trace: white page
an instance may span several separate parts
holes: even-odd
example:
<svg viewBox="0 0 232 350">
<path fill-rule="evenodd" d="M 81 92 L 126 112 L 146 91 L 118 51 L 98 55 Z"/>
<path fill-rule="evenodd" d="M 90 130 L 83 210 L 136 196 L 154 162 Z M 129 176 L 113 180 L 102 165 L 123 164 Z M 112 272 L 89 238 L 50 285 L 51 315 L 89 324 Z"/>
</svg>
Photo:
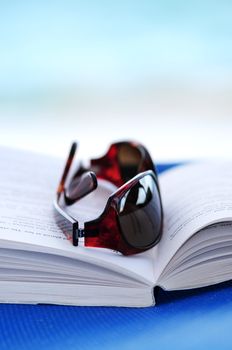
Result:
<svg viewBox="0 0 232 350">
<path fill-rule="evenodd" d="M 196 163 L 178 167 L 165 173 L 160 176 L 160 182 L 161 192 L 164 210 L 164 229 L 162 238 L 158 246 L 155 262 L 159 261 L 159 272 L 157 271 L 155 279 L 159 277 L 165 267 L 183 243 L 195 233 L 204 227 L 215 222 L 228 221 L 232 220 L 232 163 L 226 163 L 220 162 L 214 163 L 207 162 L 205 163 Z"/>
<path fill-rule="evenodd" d="M 5 148 L 0 148 L 0 240 L 3 247 L 13 247 L 12 242 L 20 243 L 24 244 L 23 248 L 16 244 L 15 248 L 56 253 L 62 255 L 103 266 L 136 278 L 140 278 L 144 283 L 151 285 L 154 278 L 154 269 L 152 261 L 153 250 L 132 256 L 126 257 L 110 250 L 97 248 L 73 247 L 59 228 L 56 221 L 58 217 L 53 207 L 53 202 L 57 185 L 64 167 L 64 161 L 62 160 L 35 154 L 29 152 L 17 151 Z M 83 200 L 83 206 L 79 203 L 76 208 L 78 213 L 77 217 L 82 221 L 89 219 L 87 213 L 87 209 L 94 219 L 100 214 L 111 191 L 110 186 L 105 186 L 103 190 L 91 194 Z M 89 208 L 87 204 L 89 200 Z"/>
</svg>

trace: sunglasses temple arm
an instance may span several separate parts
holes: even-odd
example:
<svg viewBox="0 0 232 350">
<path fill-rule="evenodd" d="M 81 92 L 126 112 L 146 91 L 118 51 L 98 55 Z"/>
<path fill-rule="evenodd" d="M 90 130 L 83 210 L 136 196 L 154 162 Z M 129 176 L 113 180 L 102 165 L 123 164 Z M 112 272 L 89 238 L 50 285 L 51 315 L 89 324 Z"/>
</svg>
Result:
<svg viewBox="0 0 232 350">
<path fill-rule="evenodd" d="M 54 206 L 57 212 L 65 219 L 66 225 L 64 225 L 68 227 L 67 231 L 66 229 L 65 231 L 72 232 L 72 238 L 73 244 L 74 246 L 78 246 L 78 239 L 79 235 L 78 233 L 79 229 L 79 225 L 77 221 L 65 211 L 62 208 L 59 204 L 58 196 L 54 201 Z M 65 234 L 66 237 L 70 235 Z"/>
<path fill-rule="evenodd" d="M 66 179 L 73 161 L 76 151 L 77 147 L 77 143 L 75 142 L 74 142 L 71 147 L 68 158 L 67 159 L 63 173 L 57 189 L 57 200 L 59 200 L 61 194 L 64 190 L 65 184 Z"/>
<path fill-rule="evenodd" d="M 77 246 L 78 244 L 78 222 L 71 216 L 63 210 L 59 203 L 59 200 L 62 193 L 64 191 L 65 185 L 66 180 L 71 166 L 76 152 L 77 147 L 77 143 L 75 141 L 71 146 L 71 148 L 65 166 L 62 176 L 57 189 L 57 194 L 56 198 L 54 202 L 54 205 L 56 209 L 66 220 L 66 222 L 70 224 L 72 229 L 72 235 L 73 245 Z"/>
</svg>

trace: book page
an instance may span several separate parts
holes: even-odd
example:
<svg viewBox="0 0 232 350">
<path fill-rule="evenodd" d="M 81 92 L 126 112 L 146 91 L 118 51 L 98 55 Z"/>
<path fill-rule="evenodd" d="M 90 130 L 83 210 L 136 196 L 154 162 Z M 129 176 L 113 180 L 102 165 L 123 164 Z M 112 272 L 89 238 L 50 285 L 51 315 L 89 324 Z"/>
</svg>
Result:
<svg viewBox="0 0 232 350">
<path fill-rule="evenodd" d="M 154 260 L 159 263 L 159 272 L 157 271 L 155 279 L 157 279 L 176 252 L 183 244 L 187 240 L 195 233 L 201 229 L 213 223 L 232 220 L 232 163 L 228 163 L 219 162 L 215 163 L 211 162 L 205 162 L 180 166 L 161 175 L 160 180 L 161 193 L 164 211 L 164 228 L 162 238 L 158 246 L 157 253 Z"/>
<path fill-rule="evenodd" d="M 52 253 L 77 259 L 115 270 L 136 278 L 140 278 L 145 283 L 151 285 L 154 278 L 152 258 L 153 254 L 152 250 L 135 256 L 127 257 L 123 256 L 119 253 L 107 249 L 93 248 L 87 248 L 83 246 L 83 239 L 78 247 L 74 247 L 64 234 L 60 228 L 60 224 L 65 225 L 62 218 L 55 210 L 53 206 L 56 190 L 64 165 L 64 160 L 36 154 L 24 151 L 17 151 L 6 148 L 0 148 L 0 238 L 2 247 L 11 248 L 21 245 L 20 249 L 31 250 Z M 79 202 L 73 209 L 76 213 L 76 219 L 82 222 L 97 218 L 101 213 L 109 196 L 112 192 L 112 186 L 99 183 L 99 188 Z"/>
<path fill-rule="evenodd" d="M 58 180 L 56 175 L 58 171 L 61 173 L 61 162 L 59 159 L 42 156 L 29 152 L 12 150 L 7 148 L 0 148 L 0 239 L 14 241 L 20 241 L 34 244 L 36 242 L 41 243 L 47 240 L 64 240 L 66 239 L 55 224 L 53 218 L 53 211 L 51 205 L 51 199 L 53 198 Z"/>
</svg>

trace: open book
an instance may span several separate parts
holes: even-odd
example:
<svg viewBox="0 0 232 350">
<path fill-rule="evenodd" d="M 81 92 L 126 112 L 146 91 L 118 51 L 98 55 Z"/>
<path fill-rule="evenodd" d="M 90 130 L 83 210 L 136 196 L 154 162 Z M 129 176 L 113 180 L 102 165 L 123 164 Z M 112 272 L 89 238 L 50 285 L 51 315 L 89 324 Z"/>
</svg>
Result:
<svg viewBox="0 0 232 350">
<path fill-rule="evenodd" d="M 132 256 L 124 256 L 111 250 L 96 248 L 87 248 L 83 246 L 74 247 L 59 228 L 58 221 L 62 220 L 53 207 L 53 201 L 57 184 L 63 168 L 63 160 L 22 151 L 16 151 L 1 147 L 0 152 L 0 302 L 65 304 L 76 305 L 134 306 L 141 307 L 154 305 L 154 287 L 159 286 L 167 290 L 195 288 L 218 283 L 232 278 L 232 164 L 224 163 L 217 164 L 204 162 L 179 166 L 161 175 L 159 179 L 164 211 L 164 230 L 160 243 L 153 248 L 143 253 Z M 86 221 L 99 216 L 109 195 L 114 189 L 112 185 L 102 181 L 98 189 L 81 200 L 72 209 L 77 218 Z"/>
</svg>

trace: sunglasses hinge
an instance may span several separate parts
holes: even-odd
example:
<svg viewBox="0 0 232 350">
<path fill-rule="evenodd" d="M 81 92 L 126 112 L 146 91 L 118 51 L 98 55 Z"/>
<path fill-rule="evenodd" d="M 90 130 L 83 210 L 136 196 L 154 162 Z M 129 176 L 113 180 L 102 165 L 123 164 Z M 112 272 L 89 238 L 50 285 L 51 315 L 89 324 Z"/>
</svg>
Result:
<svg viewBox="0 0 232 350">
<path fill-rule="evenodd" d="M 85 236 L 85 230 L 83 229 L 79 229 L 78 227 L 77 234 L 78 238 L 81 238 Z"/>
<path fill-rule="evenodd" d="M 76 227 L 74 227 L 73 230 L 73 244 L 74 246 L 78 246 L 78 244 L 79 238 L 83 238 L 85 236 L 85 232 L 84 229 L 80 229 Z"/>
</svg>

